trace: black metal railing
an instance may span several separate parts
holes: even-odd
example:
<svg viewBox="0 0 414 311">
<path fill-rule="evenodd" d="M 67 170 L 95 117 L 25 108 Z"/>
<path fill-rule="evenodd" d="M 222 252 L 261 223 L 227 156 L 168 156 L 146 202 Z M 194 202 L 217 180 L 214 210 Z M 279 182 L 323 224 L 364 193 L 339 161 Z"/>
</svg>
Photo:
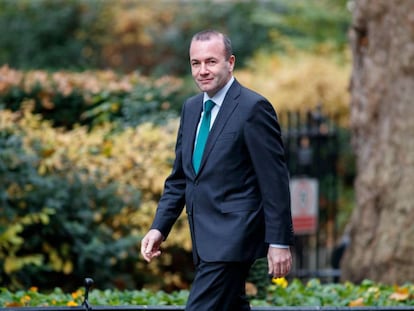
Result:
<svg viewBox="0 0 414 311">
<path fill-rule="evenodd" d="M 313 232 L 301 233 L 296 229 L 294 253 L 295 258 L 291 276 L 304 280 L 308 277 L 314 277 L 323 276 L 323 281 L 335 281 L 339 279 L 340 272 L 338 268 L 331 265 L 333 249 L 332 241 L 337 241 L 337 232 L 338 178 L 337 169 L 339 146 L 337 117 L 325 115 L 322 110 L 321 104 L 315 110 L 306 112 L 294 111 L 289 111 L 280 115 L 280 119 L 285 147 L 287 164 L 291 178 L 312 179 L 318 181 L 318 203 L 317 228 Z"/>
</svg>

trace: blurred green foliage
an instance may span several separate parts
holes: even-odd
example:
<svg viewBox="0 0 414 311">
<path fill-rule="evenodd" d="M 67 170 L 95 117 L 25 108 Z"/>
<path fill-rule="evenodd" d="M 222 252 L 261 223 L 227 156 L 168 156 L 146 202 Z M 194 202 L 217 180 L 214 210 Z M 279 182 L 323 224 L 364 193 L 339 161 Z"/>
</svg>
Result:
<svg viewBox="0 0 414 311">
<path fill-rule="evenodd" d="M 29 155 L 22 144 L 22 133 L 17 129 L 10 128 L 0 131 L 0 211 L 2 216 L 0 220 L 0 263 L 3 268 L 0 273 L 0 284 L 8 284 L 8 288 L 26 288 L 34 284 L 47 288 L 52 284 L 59 284 L 67 289 L 78 285 L 80 280 L 87 276 L 91 276 L 104 286 L 114 286 L 113 268 L 122 271 L 115 277 L 128 284 L 129 279 L 128 266 L 132 267 L 138 256 L 136 245 L 140 237 L 131 234 L 130 228 L 123 226 L 114 226 L 113 221 L 122 209 L 139 206 L 139 192 L 135 189 L 131 189 L 128 198 L 117 196 L 117 183 L 99 184 L 99 173 L 95 180 L 83 176 L 81 172 L 72 171 L 69 164 L 59 172 L 41 173 L 38 164 L 39 154 L 45 152 L 46 147 L 39 144 L 34 146 L 35 153 Z"/>
<path fill-rule="evenodd" d="M 189 1 L 185 2 L 171 1 L 119 1 L 43 0 L 34 1 L 26 0 L 15 1 L 1 0 L 0 5 L 0 29 L 6 29 L 0 38 L 0 64 L 8 64 L 14 68 L 25 69 L 33 68 L 56 69 L 112 68 L 129 72 L 137 70 L 145 74 L 163 75 L 167 73 L 179 75 L 188 74 L 188 48 L 191 37 L 194 33 L 203 29 L 213 27 L 226 32 L 232 39 L 235 53 L 242 67 L 256 51 L 261 50 L 284 53 L 294 48 L 317 51 L 342 51 L 347 42 L 346 31 L 349 24 L 350 16 L 346 8 L 346 0 L 328 0 L 222 1 Z"/>
<path fill-rule="evenodd" d="M 43 101 L 44 95 L 47 92 L 42 84 L 38 83 L 28 90 L 16 87 L 13 87 L 10 91 L 0 95 L 0 103 L 2 103 L 4 107 L 15 111 L 21 109 L 21 104 L 28 100 L 33 100 L 34 112 L 41 114 L 45 119 L 53 121 L 54 125 L 57 127 L 62 127 L 71 128 L 74 124 L 79 123 L 81 114 L 89 107 L 82 95 L 78 90 L 74 90 L 69 94 L 62 94 L 61 92 L 55 91 L 50 98 L 51 106 L 45 105 Z"/>
<path fill-rule="evenodd" d="M 177 117 L 180 113 L 183 100 L 191 93 L 189 86 L 185 86 L 183 79 L 175 78 L 166 76 L 158 79 L 144 77 L 137 74 L 132 74 L 128 76 L 119 76 L 108 71 L 101 73 L 97 72 L 93 73 L 87 72 L 76 74 L 68 72 L 58 72 L 50 73 L 40 70 L 20 72 L 3 65 L 0 70 L 3 80 L 0 80 L 0 105 L 13 111 L 21 110 L 25 105 L 30 104 L 32 112 L 41 115 L 43 119 L 51 121 L 54 127 L 62 127 L 66 129 L 71 129 L 76 125 L 86 125 L 90 128 L 110 121 L 120 128 L 135 126 L 145 122 L 151 122 L 155 124 L 164 123 L 171 118 Z"/>
<path fill-rule="evenodd" d="M 99 15 L 103 4 L 98 1 L 54 0 L 42 0 L 38 1 L 22 0 L 17 1 L 4 0 L 0 2 L 0 27 L 3 31 L 0 37 L 0 63 L 7 64 L 23 69 L 36 68 L 52 69 L 63 68 L 79 69 L 98 65 L 93 52 L 99 45 Z"/>
<path fill-rule="evenodd" d="M 280 50 L 285 51 L 294 48 L 317 52 L 327 50 L 331 52 L 336 51 L 343 51 L 346 47 L 348 42 L 347 35 L 350 19 L 350 14 L 347 8 L 348 0 L 291 0 L 289 1 L 279 0 L 270 1 L 264 6 L 256 11 L 252 19 L 256 22 L 262 25 L 267 25 L 270 36 L 272 40 L 270 46 L 273 50 Z"/>
<path fill-rule="evenodd" d="M 118 93 L 102 92 L 94 96 L 91 107 L 86 110 L 81 116 L 82 121 L 92 127 L 102 123 L 110 121 L 116 124 L 120 128 L 131 127 L 135 127 L 142 123 L 149 122 L 157 125 L 164 124 L 169 120 L 179 116 L 184 99 L 191 93 L 187 89 L 183 87 L 181 81 L 166 78 L 157 80 L 156 79 L 136 84 L 129 93 Z"/>
</svg>

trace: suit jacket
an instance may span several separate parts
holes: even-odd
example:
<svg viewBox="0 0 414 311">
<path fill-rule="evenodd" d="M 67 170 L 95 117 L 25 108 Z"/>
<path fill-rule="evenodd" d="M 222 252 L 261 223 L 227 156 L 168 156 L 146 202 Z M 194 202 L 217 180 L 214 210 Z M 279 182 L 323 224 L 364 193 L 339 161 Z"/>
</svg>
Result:
<svg viewBox="0 0 414 311">
<path fill-rule="evenodd" d="M 235 80 L 227 93 L 208 137 L 198 174 L 193 170 L 192 157 L 197 128 L 202 109 L 203 93 L 187 99 L 183 107 L 176 145 L 176 157 L 170 176 L 166 179 L 164 192 L 159 202 L 152 228 L 159 229 L 166 239 L 172 227 L 185 205 L 190 227 L 194 257 L 208 262 L 229 261 L 250 261 L 266 256 L 268 245 L 272 243 L 289 245 L 293 244 L 293 231 L 290 204 L 289 181 L 280 129 L 274 108 L 264 97 L 242 86 Z"/>
</svg>

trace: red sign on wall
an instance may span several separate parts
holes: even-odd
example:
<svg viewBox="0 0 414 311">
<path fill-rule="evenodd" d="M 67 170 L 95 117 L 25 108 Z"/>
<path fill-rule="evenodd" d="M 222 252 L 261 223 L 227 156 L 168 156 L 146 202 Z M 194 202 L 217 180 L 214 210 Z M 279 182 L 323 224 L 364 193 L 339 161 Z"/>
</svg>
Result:
<svg viewBox="0 0 414 311">
<path fill-rule="evenodd" d="M 295 234 L 312 234 L 316 233 L 318 224 L 318 181 L 313 178 L 292 178 L 290 182 L 292 213 L 293 223 Z"/>
</svg>

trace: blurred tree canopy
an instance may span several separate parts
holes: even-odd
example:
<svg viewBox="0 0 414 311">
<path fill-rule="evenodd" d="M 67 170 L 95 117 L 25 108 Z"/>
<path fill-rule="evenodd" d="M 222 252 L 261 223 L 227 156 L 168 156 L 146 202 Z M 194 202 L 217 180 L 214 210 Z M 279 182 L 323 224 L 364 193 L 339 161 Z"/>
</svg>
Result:
<svg viewBox="0 0 414 311">
<path fill-rule="evenodd" d="M 35 68 L 47 68 L 51 69 L 64 68 L 73 69 L 98 65 L 87 55 L 88 48 L 95 43 L 91 42 L 99 34 L 95 31 L 98 26 L 101 6 L 98 2 L 91 2 L 85 5 L 78 1 L 67 1 L 63 0 L 53 1 L 48 0 L 32 1 L 27 0 L 15 1 L 1 0 L 0 5 L 0 28 L 2 32 L 0 39 L 0 62 L 22 69 Z M 89 33 L 84 34 L 85 30 Z"/>
<path fill-rule="evenodd" d="M 322 0 L 228 1 L 224 2 L 210 1 L 157 1 L 111 0 L 104 1 L 58 0 L 18 1 L 0 0 L 0 27 L 3 31 L 0 40 L 0 64 L 6 64 L 17 69 L 101 69 L 110 68 L 127 72 L 137 70 L 145 74 L 161 75 L 167 73 L 180 75 L 188 72 L 187 52 L 189 41 L 194 33 L 205 28 L 214 28 L 227 32 L 232 39 L 239 66 L 243 66 L 256 51 L 261 50 L 280 53 L 284 53 L 292 49 L 303 49 L 315 52 L 334 51 L 343 51 L 347 43 L 346 30 L 349 24 L 350 15 L 346 7 L 347 0 Z"/>
</svg>

